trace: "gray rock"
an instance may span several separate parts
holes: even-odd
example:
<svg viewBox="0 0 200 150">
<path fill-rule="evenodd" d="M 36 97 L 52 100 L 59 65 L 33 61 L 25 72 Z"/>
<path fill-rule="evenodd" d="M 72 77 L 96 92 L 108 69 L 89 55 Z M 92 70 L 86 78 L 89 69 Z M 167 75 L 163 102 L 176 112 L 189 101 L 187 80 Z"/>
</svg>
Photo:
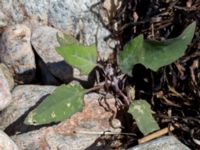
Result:
<svg viewBox="0 0 200 150">
<path fill-rule="evenodd" d="M 14 131 L 15 130 L 21 130 L 23 122 L 24 117 L 23 119 L 22 115 L 24 115 L 26 111 L 30 109 L 33 106 L 40 100 L 45 96 L 53 92 L 56 87 L 54 86 L 48 86 L 30 85 L 23 85 L 15 87 L 12 93 L 12 97 L 13 101 L 9 107 L 3 111 L 2 112 L 0 115 L 0 129 L 4 130 L 7 127 L 12 124 L 13 124 L 10 128 Z M 18 119 L 18 121 L 17 125 L 14 124 L 13 123 L 17 121 Z M 21 119 L 19 118 L 22 117 Z"/>
<path fill-rule="evenodd" d="M 47 22 L 48 16 L 48 12 L 49 0 L 40 0 L 36 1 L 22 0 L 1 0 L 0 5 L 2 11 L 5 15 L 6 17 L 10 19 L 9 22 L 20 23 L 21 23 L 25 20 L 28 20 L 33 18 L 37 18 L 38 23 L 39 22 L 44 21 L 42 22 Z"/>
<path fill-rule="evenodd" d="M 49 23 L 55 27 L 59 29 L 63 30 L 74 35 L 75 34 L 79 32 L 85 28 L 82 26 L 86 26 L 89 25 L 88 30 L 89 31 L 89 27 L 92 32 L 96 31 L 96 29 L 97 25 L 93 26 L 96 20 L 94 20 L 95 17 L 88 11 L 90 11 L 89 8 L 94 4 L 98 2 L 98 0 L 79 0 L 75 1 L 65 0 L 54 1 L 52 0 L 50 4 L 49 11 Z M 87 32 L 88 35 L 90 33 L 88 32 Z"/>
<path fill-rule="evenodd" d="M 1 19 L 2 23 L 6 25 L 11 22 L 12 22 L 11 11 L 12 4 L 12 0 L 1 0 L 0 2 L 0 6 L 1 10 L 0 10 L 2 15 L 1 16 L 2 18 Z"/>
<path fill-rule="evenodd" d="M 35 75 L 35 70 L 36 68 L 34 54 L 31 47 L 30 40 L 31 32 L 29 28 L 24 25 L 18 25 L 20 24 L 12 26 L 11 26 L 6 29 L 3 34 L 1 38 L 0 49 L 0 60 L 7 66 L 8 66 L 16 81 L 27 83 L 31 82 L 34 79 Z"/>
<path fill-rule="evenodd" d="M 52 74 L 56 77 L 62 81 L 67 82 L 68 82 L 72 79 L 73 73 L 73 69 L 66 63 L 64 61 L 63 57 L 58 54 L 55 49 L 55 48 L 59 46 L 59 44 L 57 41 L 56 35 L 58 31 L 58 30 L 55 29 L 50 27 L 44 26 L 40 27 L 39 27 L 35 30 L 34 30 L 31 38 L 31 42 L 35 50 L 39 56 L 46 65 L 46 66 L 51 73 Z M 41 69 L 42 73 L 44 71 L 42 67 Z"/>
<path fill-rule="evenodd" d="M 20 0 L 16 1 L 8 1 L 12 4 L 10 8 L 11 14 L 11 16 L 14 22 L 17 23 L 22 23 L 22 22 L 26 17 L 26 12 L 25 14 L 23 3 L 24 5 L 24 0 Z"/>
<path fill-rule="evenodd" d="M 11 140 L 9 136 L 4 133 L 4 132 L 0 130 L 0 150 L 18 150 L 18 148 L 16 144 Z"/>
<path fill-rule="evenodd" d="M 42 129 L 34 131 L 29 132 L 22 134 L 16 135 L 11 137 L 15 143 L 16 143 L 20 150 L 40 150 L 42 149 L 42 145 L 41 147 L 40 143 L 43 139 L 43 134 L 44 136 L 46 132 L 46 128 L 42 128 Z"/>
<path fill-rule="evenodd" d="M 111 33 L 104 28 L 96 15 L 92 13 L 90 9 L 92 5 L 94 5 L 101 0 L 78 0 L 74 1 L 68 0 L 61 0 L 57 1 L 53 0 L 41 0 L 37 1 L 21 0 L 16 1 L 8 0 L 2 0 L 0 3 L 0 7 L 4 16 L 1 18 L 4 18 L 3 24 L 23 23 L 27 24 L 30 28 L 35 28 L 39 25 L 50 25 L 57 29 L 58 29 L 68 34 L 81 37 L 79 41 L 87 45 L 94 44 L 95 40 L 96 33 L 98 38 L 98 49 L 101 57 L 106 59 L 111 51 L 107 43 L 102 39 Z M 96 31 L 99 30 L 99 32 Z"/>
<path fill-rule="evenodd" d="M 111 39 L 106 42 L 104 39 L 106 37 L 110 35 L 110 32 L 106 29 L 102 27 L 101 26 L 98 30 L 97 35 L 97 49 L 100 55 L 100 58 L 103 60 L 107 60 L 110 55 L 113 51 L 112 49 L 114 48 L 117 43 L 116 41 L 112 40 Z"/>
<path fill-rule="evenodd" d="M 3 71 L 0 67 L 0 111 L 2 111 L 4 109 L 11 103 L 12 99 L 9 87 L 9 84 L 4 74 L 4 69 Z"/>
<path fill-rule="evenodd" d="M 139 145 L 132 148 L 127 149 L 130 150 L 191 150 L 188 147 L 181 143 L 178 139 L 173 136 L 166 136 L 159 138 L 150 142 L 148 142 L 144 144 Z"/>
<path fill-rule="evenodd" d="M 48 136 L 46 136 L 46 140 L 49 148 L 51 149 L 49 150 L 58 148 L 60 150 L 83 150 L 92 145 L 99 136 L 100 135 L 94 135 L 96 134 L 90 135 L 85 135 L 83 134 L 71 136 L 67 136 L 56 134 L 48 134 Z"/>
<path fill-rule="evenodd" d="M 0 63 L 0 71 L 1 69 L 9 85 L 10 91 L 13 89 L 14 85 L 14 80 L 12 75 L 6 65 L 2 63 Z"/>
<path fill-rule="evenodd" d="M 70 136 L 68 135 L 64 135 L 54 132 L 56 131 L 52 128 L 42 128 L 42 129 L 34 131 L 11 137 L 21 150 L 39 150 L 43 148 L 45 148 L 45 150 L 82 150 L 88 147 L 95 142 L 95 140 L 100 136 L 98 135 L 74 135 Z"/>
<path fill-rule="evenodd" d="M 83 44 L 89 45 L 95 43 L 95 36 L 99 37 L 98 38 L 98 43 L 97 47 L 101 57 L 105 59 L 109 57 L 108 56 L 112 51 L 104 40 L 104 37 L 109 36 L 110 32 L 104 28 L 95 14 L 92 13 L 90 9 L 92 5 L 96 4 L 100 0 L 79 0 L 75 1 L 67 0 L 61 0 L 59 1 L 52 1 L 52 3 L 50 3 L 49 14 L 49 23 L 56 28 L 57 28 L 64 32 L 75 36 L 79 35 L 80 39 L 80 42 L 85 43 Z M 96 31 L 99 30 L 98 32 Z"/>
<path fill-rule="evenodd" d="M 15 136 L 12 137 L 12 138 L 21 150 L 38 150 L 44 148 L 43 145 L 45 145 L 46 150 L 81 150 L 85 149 L 95 142 L 95 140 L 100 136 L 98 135 L 79 135 L 69 136 L 58 134 L 45 128 L 42 129 Z M 45 134 L 45 139 L 44 137 Z"/>
<path fill-rule="evenodd" d="M 7 26 L 8 22 L 8 18 L 7 17 L 4 13 L 0 11 L 0 27 L 4 27 Z"/>
<path fill-rule="evenodd" d="M 50 0 L 38 0 L 36 1 L 24 0 L 24 9 L 26 13 L 26 15 L 30 18 L 36 18 L 38 22 L 43 22 L 47 24 L 48 22 L 48 18 L 49 4 Z"/>
</svg>

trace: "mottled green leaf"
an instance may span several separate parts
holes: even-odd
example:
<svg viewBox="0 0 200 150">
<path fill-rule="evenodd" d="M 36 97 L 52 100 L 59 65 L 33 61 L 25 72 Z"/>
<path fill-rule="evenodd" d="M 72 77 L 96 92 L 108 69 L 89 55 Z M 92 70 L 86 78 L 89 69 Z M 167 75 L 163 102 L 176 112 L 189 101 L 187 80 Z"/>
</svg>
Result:
<svg viewBox="0 0 200 150">
<path fill-rule="evenodd" d="M 161 67 L 170 64 L 182 56 L 190 43 L 194 35 L 196 24 L 196 22 L 194 22 L 188 26 L 182 33 L 181 35 L 176 38 L 173 39 L 169 39 L 165 41 L 154 41 L 144 40 L 142 35 L 140 35 L 133 39 L 125 45 L 124 49 L 119 54 L 118 58 L 118 62 L 119 66 L 123 73 L 125 73 L 131 76 L 131 73 L 133 65 L 140 63 L 144 65 L 144 66 L 153 70 L 156 71 Z"/>
<path fill-rule="evenodd" d="M 83 104 L 83 98 L 85 90 L 79 85 L 78 84 L 72 85 L 74 84 L 69 84 L 67 85 L 62 85 L 55 89 L 55 91 L 49 96 L 40 103 L 34 110 L 30 112 L 25 120 L 25 124 L 34 125 L 38 125 L 45 124 L 53 122 L 58 122 L 68 118 L 75 113 L 82 110 Z"/>
<path fill-rule="evenodd" d="M 130 112 L 133 116 L 133 118 L 134 118 L 139 129 L 144 135 L 146 135 L 152 132 L 160 129 L 157 123 L 153 117 L 152 114 L 151 107 L 148 102 L 147 102 L 144 100 L 137 100 L 133 101 L 129 108 L 129 114 Z"/>
<path fill-rule="evenodd" d="M 74 67 L 79 69 L 80 70 L 82 74 L 89 74 L 91 71 L 96 65 L 96 59 L 97 55 L 96 50 L 96 46 L 94 45 L 89 46 L 85 46 L 81 44 L 72 44 L 68 45 L 56 48 L 57 52 L 62 56 L 63 56 L 65 61 Z"/>
</svg>

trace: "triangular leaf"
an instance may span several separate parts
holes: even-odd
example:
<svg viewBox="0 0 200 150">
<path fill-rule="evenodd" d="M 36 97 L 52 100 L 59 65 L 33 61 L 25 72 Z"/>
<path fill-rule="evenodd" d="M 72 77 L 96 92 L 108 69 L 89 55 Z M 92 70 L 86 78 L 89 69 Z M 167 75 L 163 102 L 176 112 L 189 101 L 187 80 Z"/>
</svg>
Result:
<svg viewBox="0 0 200 150">
<path fill-rule="evenodd" d="M 133 101 L 129 108 L 129 114 L 130 112 L 133 116 L 133 117 L 136 121 L 136 123 L 141 132 L 145 135 L 146 135 L 152 132 L 160 129 L 157 123 L 153 117 L 151 113 L 152 113 L 149 103 L 144 100 L 137 100 Z"/>
<path fill-rule="evenodd" d="M 96 65 L 96 59 L 97 55 L 96 50 L 96 46 L 94 45 L 89 46 L 85 46 L 80 44 L 70 44 L 72 45 L 68 45 L 56 48 L 57 52 L 62 56 L 63 56 L 65 61 L 74 67 L 78 68 L 81 72 L 83 74 L 89 74 L 91 71 Z"/>
<path fill-rule="evenodd" d="M 81 111 L 83 106 L 83 102 L 84 90 L 81 86 L 77 84 L 77 85 L 70 84 L 68 85 L 62 85 L 55 89 L 55 90 L 52 94 L 42 101 L 42 103 L 32 111 L 29 114 L 25 120 L 25 124 L 34 125 L 46 124 L 49 123 L 54 122 L 58 122 L 68 118 L 76 112 Z"/>
<path fill-rule="evenodd" d="M 142 35 L 140 35 L 133 39 L 125 45 L 124 50 L 120 52 L 118 58 L 118 62 L 119 66 L 123 73 L 125 73 L 131 76 L 131 72 L 133 67 L 133 65 L 140 63 L 144 65 L 144 66 L 153 70 L 156 71 L 161 67 L 170 64 L 176 60 L 183 55 L 188 45 L 191 41 L 194 35 L 196 24 L 196 22 L 194 22 L 188 26 L 183 32 L 181 35 L 176 38 L 160 42 L 158 41 L 154 41 L 144 40 Z"/>
</svg>

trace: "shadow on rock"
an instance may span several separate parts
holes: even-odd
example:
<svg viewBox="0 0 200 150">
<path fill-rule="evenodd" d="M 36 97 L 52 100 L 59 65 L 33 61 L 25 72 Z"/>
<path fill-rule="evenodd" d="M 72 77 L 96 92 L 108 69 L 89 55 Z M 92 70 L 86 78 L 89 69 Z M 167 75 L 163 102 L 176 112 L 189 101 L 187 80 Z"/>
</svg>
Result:
<svg viewBox="0 0 200 150">
<path fill-rule="evenodd" d="M 7 127 L 4 131 L 6 133 L 10 136 L 15 135 L 16 133 L 20 134 L 35 130 L 39 129 L 43 127 L 46 127 L 51 126 L 56 124 L 58 123 L 52 123 L 40 125 L 35 126 L 33 125 L 28 125 L 24 124 L 24 122 L 29 113 L 33 110 L 48 96 L 50 95 L 48 94 L 46 95 L 41 98 L 40 99 L 37 103 L 28 110 L 19 118 L 14 122 Z"/>
</svg>

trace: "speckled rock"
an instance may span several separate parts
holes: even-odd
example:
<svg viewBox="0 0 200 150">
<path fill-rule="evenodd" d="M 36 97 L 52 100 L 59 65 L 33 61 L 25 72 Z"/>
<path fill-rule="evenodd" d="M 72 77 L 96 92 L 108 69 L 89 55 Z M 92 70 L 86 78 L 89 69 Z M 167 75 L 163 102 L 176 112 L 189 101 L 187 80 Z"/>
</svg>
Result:
<svg viewBox="0 0 200 150">
<path fill-rule="evenodd" d="M 47 128 L 43 128 L 39 130 L 29 132 L 19 135 L 13 136 L 12 138 L 16 143 L 20 149 L 28 149 L 26 150 L 39 149 L 52 150 L 56 149 L 63 150 L 81 150 L 85 149 L 95 142 L 95 140 L 101 135 L 97 133 L 102 133 L 108 130 L 118 133 L 122 130 L 120 130 L 121 125 L 119 120 L 115 119 L 111 121 L 115 129 L 111 126 L 110 122 L 110 118 L 115 114 L 112 113 L 116 112 L 115 101 L 114 99 L 108 99 L 107 102 L 110 107 L 113 111 L 106 111 L 105 107 L 109 107 L 103 101 L 102 104 L 104 107 L 100 106 L 98 100 L 99 96 L 96 94 L 90 94 L 84 97 L 85 106 L 82 112 L 78 112 L 74 114 L 71 118 L 64 121 L 59 124 L 52 127 Z"/>
<path fill-rule="evenodd" d="M 53 131 L 52 131 L 47 134 L 46 135 L 45 142 L 46 140 L 47 144 L 45 147 L 46 149 L 51 150 L 58 148 L 60 150 L 83 150 L 92 145 L 99 136 L 100 135 L 93 135 L 79 134 L 70 136 L 66 136 L 61 134 L 57 134 Z"/>
<path fill-rule="evenodd" d="M 11 140 L 9 136 L 4 133 L 4 132 L 0 130 L 0 150 L 18 150 L 18 148 L 16 144 Z"/>
<path fill-rule="evenodd" d="M 8 19 L 6 15 L 1 11 L 0 12 L 0 27 L 4 27 L 7 26 L 8 22 Z"/>
<path fill-rule="evenodd" d="M 20 0 L 1 0 L 0 3 L 1 10 L 5 17 L 6 15 L 7 19 L 6 21 L 7 21 L 11 23 L 13 22 L 17 23 L 21 23 L 25 20 L 31 20 L 32 18 L 36 18 L 38 22 L 47 22 L 48 16 L 48 8 L 50 1 L 48 0 L 36 0 L 38 1 Z"/>
<path fill-rule="evenodd" d="M 68 0 L 58 0 L 60 1 L 52 0 L 40 0 L 36 1 L 30 0 L 0 0 L 0 6 L 2 13 L 4 16 L 3 24 L 24 23 L 30 27 L 34 29 L 41 25 L 49 25 L 66 33 L 81 37 L 80 38 L 80 42 L 85 43 L 83 44 L 89 45 L 95 43 L 95 37 L 97 34 L 98 40 L 98 50 L 100 53 L 100 57 L 107 58 L 111 51 L 111 50 L 107 44 L 104 40 L 105 37 L 111 33 L 104 28 L 98 17 L 93 13 L 91 12 L 90 8 L 95 4 L 99 2 L 99 0 L 78 0 L 74 1 Z"/>
<path fill-rule="evenodd" d="M 13 101 L 9 107 L 3 111 L 2 112 L 0 115 L 0 129 L 4 130 L 4 129 L 10 125 L 10 128 L 8 128 L 9 132 L 11 132 L 15 130 L 19 130 L 23 129 L 23 121 L 24 117 L 23 116 L 27 110 L 28 110 L 33 106 L 45 96 L 48 94 L 52 93 L 53 91 L 56 87 L 54 86 L 48 86 L 30 85 L 22 85 L 15 87 L 12 93 L 12 97 Z M 15 122 L 17 122 L 17 123 L 15 126 Z"/>
<path fill-rule="evenodd" d="M 19 148 L 21 150 L 43 150 L 42 141 L 41 143 L 39 142 L 43 140 L 43 136 L 48 132 L 47 129 L 48 128 L 41 128 L 41 129 L 33 131 L 28 132 L 23 134 L 16 135 L 11 137 L 12 139 L 16 144 Z"/>
<path fill-rule="evenodd" d="M 9 68 L 12 74 L 14 74 L 14 78 L 19 82 L 21 82 L 28 83 L 32 81 L 35 76 L 35 67 L 36 69 L 34 54 L 31 47 L 30 40 L 31 32 L 29 28 L 24 25 L 18 25 L 11 26 L 6 29 L 3 34 L 1 39 L 0 48 L 0 61 L 7 65 Z"/>
<path fill-rule="evenodd" d="M 4 71 L 4 69 L 3 71 L 1 67 L 0 70 L 0 111 L 2 111 L 4 109 L 11 103 L 12 99 L 10 91 L 9 84 L 5 76 Z"/>
<path fill-rule="evenodd" d="M 12 90 L 14 86 L 14 80 L 12 75 L 6 65 L 2 63 L 0 63 L 0 71 L 1 69 L 8 83 L 10 90 Z"/>
<path fill-rule="evenodd" d="M 85 32 L 87 37 L 85 38 L 90 38 L 90 40 L 86 40 L 91 43 L 92 37 L 89 37 L 90 32 L 92 32 L 96 31 L 97 25 L 97 19 L 95 19 L 94 14 L 91 13 L 89 9 L 92 5 L 98 2 L 98 0 L 79 0 L 75 1 L 65 0 L 61 0 L 57 1 L 51 1 L 49 11 L 49 23 L 53 26 L 73 35 L 82 30 L 82 32 Z M 87 27 L 87 31 L 85 30 Z M 95 23 L 95 27 L 94 25 Z"/>
<path fill-rule="evenodd" d="M 54 27 L 59 29 L 64 32 L 75 36 L 79 35 L 80 39 L 80 43 L 81 42 L 87 45 L 88 45 L 92 44 L 96 42 L 95 39 L 96 35 L 98 37 L 98 41 L 97 45 L 100 56 L 101 57 L 105 59 L 107 58 L 111 51 L 111 50 L 107 44 L 104 40 L 104 38 L 108 36 L 111 33 L 103 27 L 100 21 L 97 16 L 93 13 L 91 12 L 90 8 L 95 4 L 99 2 L 99 0 L 79 0 L 75 1 L 67 0 L 62 0 L 58 1 L 54 1 L 50 4 L 49 11 L 49 24 L 50 24 Z"/>
<path fill-rule="evenodd" d="M 67 82 L 68 82 L 72 79 L 73 73 L 73 69 L 64 61 L 63 57 L 58 54 L 55 49 L 55 48 L 59 46 L 56 35 L 58 32 L 59 31 L 55 29 L 50 27 L 44 26 L 38 28 L 32 32 L 31 42 L 35 50 L 39 56 L 45 64 L 49 71 L 56 77 L 62 81 Z M 42 67 L 41 69 L 42 73 L 44 71 Z M 46 77 L 44 76 L 44 78 L 48 78 Z M 45 75 L 45 73 L 42 74 Z"/>
<path fill-rule="evenodd" d="M 41 24 L 47 24 L 48 22 L 48 18 L 49 4 L 51 0 L 36 0 L 38 1 L 30 0 L 32 1 L 28 0 L 25 0 L 23 4 L 24 8 L 24 12 L 25 11 L 27 16 L 28 16 L 27 20 L 31 20 L 36 19 L 34 20 Z"/>
<path fill-rule="evenodd" d="M 159 138 L 152 141 L 148 142 L 144 144 L 139 145 L 132 148 L 127 149 L 130 150 L 190 150 L 190 149 L 179 141 L 176 137 L 172 136 L 166 136 Z"/>
</svg>

